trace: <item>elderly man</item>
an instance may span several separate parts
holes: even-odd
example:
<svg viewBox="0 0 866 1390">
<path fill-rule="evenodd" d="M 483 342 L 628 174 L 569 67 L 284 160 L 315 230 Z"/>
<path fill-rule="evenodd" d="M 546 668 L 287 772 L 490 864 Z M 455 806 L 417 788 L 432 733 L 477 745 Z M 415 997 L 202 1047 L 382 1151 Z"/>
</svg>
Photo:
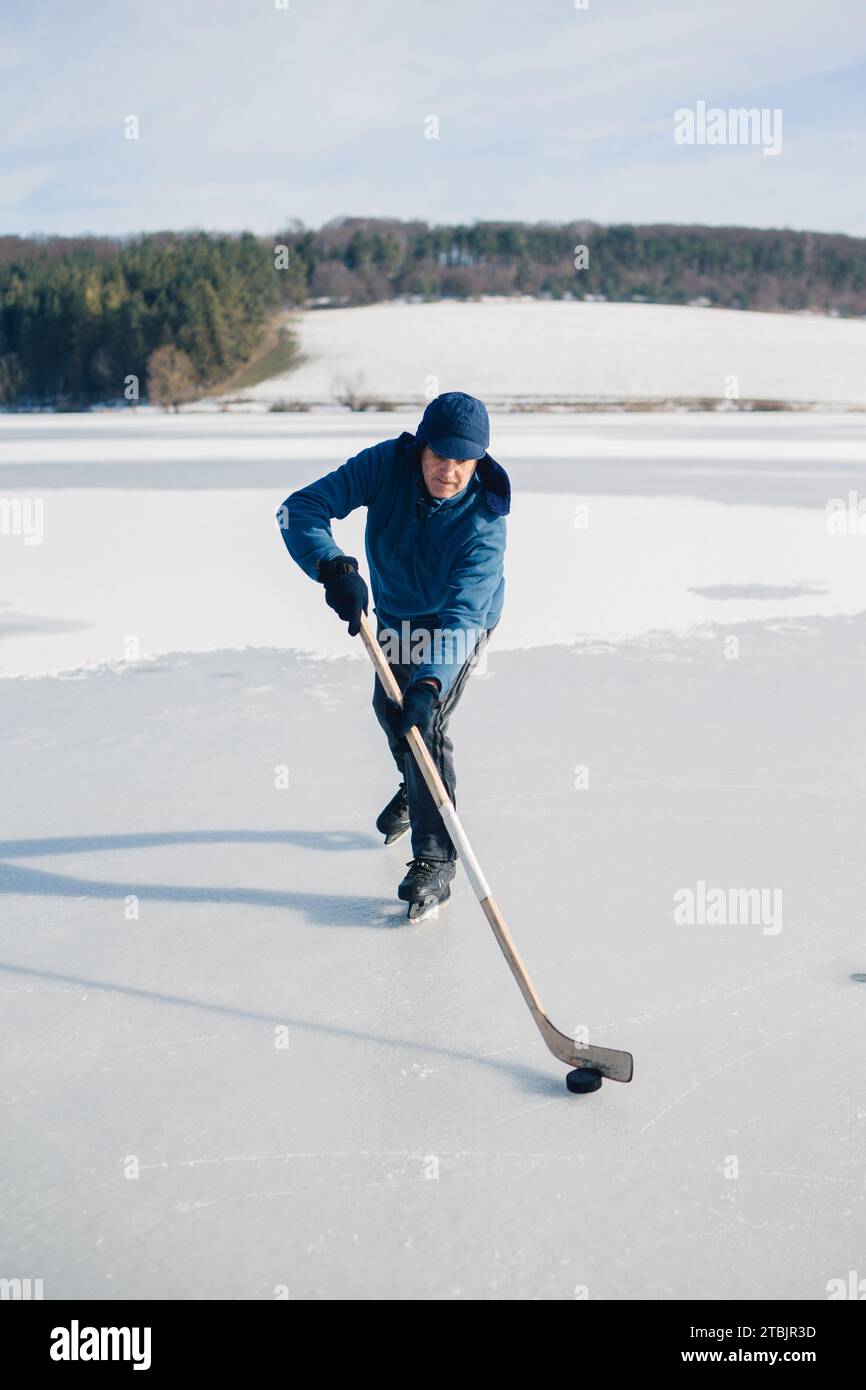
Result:
<svg viewBox="0 0 866 1390">
<path fill-rule="evenodd" d="M 505 471 L 488 455 L 489 421 L 484 403 L 461 392 L 448 392 L 429 402 L 415 436 L 408 432 L 363 450 L 337 470 L 292 494 L 277 514 L 287 550 L 308 576 L 324 585 L 325 600 L 355 636 L 368 605 L 368 591 L 355 558 L 346 556 L 334 540 L 330 522 L 366 505 L 365 545 L 379 638 L 402 692 L 403 708 L 388 698 L 376 677 L 372 703 L 399 772 L 401 786 L 375 822 L 388 844 L 411 828 L 413 858 L 397 891 L 415 919 L 448 898 L 457 854 L 405 740 L 410 726 L 417 725 L 453 801 L 456 781 L 448 723 L 470 673 L 501 614 L 504 594 L 503 562 L 511 488 Z"/>
</svg>

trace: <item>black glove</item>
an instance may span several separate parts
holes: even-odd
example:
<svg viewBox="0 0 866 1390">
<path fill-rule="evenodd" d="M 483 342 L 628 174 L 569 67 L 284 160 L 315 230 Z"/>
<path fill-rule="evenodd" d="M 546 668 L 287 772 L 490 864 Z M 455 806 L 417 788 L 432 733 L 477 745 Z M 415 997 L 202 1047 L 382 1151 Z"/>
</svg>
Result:
<svg viewBox="0 0 866 1390">
<path fill-rule="evenodd" d="M 317 565 L 319 582 L 324 585 L 326 602 L 348 626 L 349 636 L 355 636 L 359 634 L 361 612 L 367 613 L 369 600 L 367 585 L 358 573 L 358 563 L 354 557 L 340 556 L 327 560 L 320 560 Z"/>
<path fill-rule="evenodd" d="M 434 709 L 438 701 L 438 690 L 433 685 L 419 682 L 409 685 L 403 693 L 403 701 L 402 708 L 389 698 L 386 715 L 390 728 L 397 738 L 405 738 L 412 726 L 417 726 L 422 736 L 426 733 L 431 721 Z"/>
</svg>

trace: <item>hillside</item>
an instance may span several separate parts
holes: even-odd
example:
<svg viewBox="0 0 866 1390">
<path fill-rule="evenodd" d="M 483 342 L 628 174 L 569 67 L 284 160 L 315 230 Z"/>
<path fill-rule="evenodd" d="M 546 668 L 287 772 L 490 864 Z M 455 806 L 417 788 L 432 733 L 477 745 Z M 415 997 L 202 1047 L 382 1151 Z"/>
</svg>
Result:
<svg viewBox="0 0 866 1390">
<path fill-rule="evenodd" d="M 291 400 L 326 403 L 347 386 L 372 399 L 403 403 L 420 401 L 439 390 L 464 389 L 494 403 L 595 399 L 651 401 L 690 398 L 721 402 L 736 388 L 743 399 L 866 406 L 866 321 L 655 305 L 509 300 L 473 303 L 446 301 L 423 304 L 394 303 L 303 313 L 294 323 L 304 361 L 298 370 L 260 383 L 244 394 L 260 401 Z"/>
</svg>

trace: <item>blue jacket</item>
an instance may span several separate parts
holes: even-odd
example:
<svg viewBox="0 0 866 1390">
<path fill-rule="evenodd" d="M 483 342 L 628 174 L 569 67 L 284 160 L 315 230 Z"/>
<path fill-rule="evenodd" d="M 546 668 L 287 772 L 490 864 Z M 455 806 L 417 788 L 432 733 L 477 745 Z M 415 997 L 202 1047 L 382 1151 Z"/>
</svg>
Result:
<svg viewBox="0 0 866 1390">
<path fill-rule="evenodd" d="M 368 507 L 365 541 L 369 577 L 377 618 L 382 625 L 400 632 L 402 622 L 408 621 L 412 629 L 438 630 L 464 634 L 470 651 L 479 630 L 490 629 L 500 618 L 504 595 L 503 559 L 506 541 L 506 517 L 510 508 L 510 483 L 504 470 L 487 454 L 480 460 L 469 484 L 458 495 L 440 500 L 431 498 L 423 484 L 420 443 L 409 432 L 363 450 L 327 476 L 291 494 L 278 514 L 283 539 L 292 557 L 311 578 L 317 578 L 317 562 L 344 554 L 333 538 L 330 522 L 362 506 Z M 413 678 L 436 677 L 444 695 L 468 652 L 459 640 L 451 647 L 447 641 L 425 654 L 431 656 L 417 665 Z"/>
</svg>

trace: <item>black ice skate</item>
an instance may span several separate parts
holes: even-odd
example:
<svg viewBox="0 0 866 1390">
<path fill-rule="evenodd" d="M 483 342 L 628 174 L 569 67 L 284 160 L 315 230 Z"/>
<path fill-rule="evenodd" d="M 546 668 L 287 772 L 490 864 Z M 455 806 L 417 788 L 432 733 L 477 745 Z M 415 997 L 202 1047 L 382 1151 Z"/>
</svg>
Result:
<svg viewBox="0 0 866 1390">
<path fill-rule="evenodd" d="M 430 860 L 417 856 L 408 865 L 409 871 L 398 887 L 398 898 L 409 903 L 408 916 L 410 921 L 420 921 L 435 913 L 439 905 L 450 897 L 450 884 L 455 872 L 454 861 Z"/>
<path fill-rule="evenodd" d="M 397 792 L 382 811 L 376 821 L 376 827 L 385 837 L 385 845 L 390 844 L 408 831 L 410 824 L 407 795 L 405 783 L 401 783 Z"/>
</svg>

